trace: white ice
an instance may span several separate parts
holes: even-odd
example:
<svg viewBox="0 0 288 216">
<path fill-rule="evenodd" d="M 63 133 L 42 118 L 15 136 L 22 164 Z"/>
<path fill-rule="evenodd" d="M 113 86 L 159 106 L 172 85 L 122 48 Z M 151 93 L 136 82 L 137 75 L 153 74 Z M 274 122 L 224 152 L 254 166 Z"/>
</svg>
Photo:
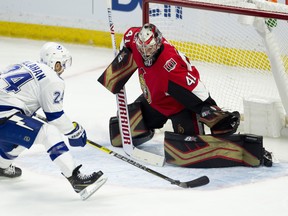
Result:
<svg viewBox="0 0 288 216">
<path fill-rule="evenodd" d="M 20 178 L 11 180 L 0 178 L 0 209 L 1 215 L 25 216 L 36 215 L 46 216 L 55 215 L 84 216 L 88 215 L 111 216 L 142 216 L 153 215 L 157 216 L 206 215 L 236 216 L 253 215 L 269 216 L 273 215 L 282 216 L 288 216 L 288 139 L 280 139 L 264 138 L 264 145 L 267 150 L 272 151 L 278 162 L 271 168 L 264 167 L 256 168 L 239 167 L 231 168 L 205 169 L 188 169 L 170 166 L 156 167 L 140 162 L 144 165 L 173 179 L 187 181 L 206 174 L 210 179 L 210 183 L 202 187 L 191 189 L 185 189 L 172 185 L 168 181 L 133 166 L 119 159 L 88 145 L 83 148 L 71 148 L 71 152 L 78 163 L 82 163 L 85 172 L 102 170 L 108 178 L 108 182 L 86 201 L 82 201 L 65 178 L 60 173 L 57 166 L 53 164 L 40 144 L 25 152 L 15 161 L 15 165 L 22 168 L 23 174 Z M 116 115 L 116 98 L 96 81 L 113 58 L 113 52 L 109 49 L 70 44 L 64 44 L 69 49 L 73 56 L 73 66 L 63 74 L 66 84 L 66 90 L 64 102 L 64 109 L 71 119 L 80 122 L 86 129 L 89 139 L 125 156 L 124 152 L 120 149 L 111 147 L 109 140 L 108 122 L 110 117 Z M 12 63 L 24 60 L 38 60 L 39 49 L 45 41 L 37 41 L 22 39 L 0 38 L 0 68 Z M 153 144 L 143 144 L 142 149 L 163 155 L 163 133 L 158 133 L 153 139 Z M 126 88 L 128 95 L 128 102 L 132 102 L 140 93 L 137 77 L 133 75 Z"/>
</svg>

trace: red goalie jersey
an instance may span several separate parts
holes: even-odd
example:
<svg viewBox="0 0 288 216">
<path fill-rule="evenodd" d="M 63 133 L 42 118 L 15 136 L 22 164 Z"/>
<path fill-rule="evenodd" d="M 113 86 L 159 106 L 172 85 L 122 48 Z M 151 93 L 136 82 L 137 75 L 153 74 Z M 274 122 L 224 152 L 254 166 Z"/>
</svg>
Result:
<svg viewBox="0 0 288 216">
<path fill-rule="evenodd" d="M 167 117 L 177 113 L 184 109 L 185 107 L 197 113 L 201 112 L 197 106 L 209 97 L 209 93 L 201 82 L 200 80 L 199 73 L 195 67 L 191 65 L 188 58 L 181 53 L 163 37 L 161 39 L 162 41 L 161 46 L 155 55 L 147 61 L 145 61 L 137 48 L 135 35 L 137 35 L 141 28 L 131 28 L 124 34 L 123 45 L 129 49 L 133 53 L 133 57 L 138 67 L 139 77 L 142 91 L 149 104 L 155 109 Z"/>
</svg>

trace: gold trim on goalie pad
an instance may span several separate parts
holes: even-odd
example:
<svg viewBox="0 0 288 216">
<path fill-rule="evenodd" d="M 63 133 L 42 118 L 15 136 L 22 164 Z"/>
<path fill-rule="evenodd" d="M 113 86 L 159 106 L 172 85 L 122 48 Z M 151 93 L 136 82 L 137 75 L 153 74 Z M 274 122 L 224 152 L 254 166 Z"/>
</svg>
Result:
<svg viewBox="0 0 288 216">
<path fill-rule="evenodd" d="M 98 80 L 103 86 L 113 93 L 118 93 L 123 87 L 128 80 L 135 71 L 137 69 L 137 65 L 133 59 L 133 55 L 128 49 L 124 49 L 119 52 L 119 53 L 115 58 L 113 61 L 106 69 Z"/>
<path fill-rule="evenodd" d="M 106 88 L 112 92 L 114 91 L 115 87 L 119 81 L 132 73 L 136 70 L 137 66 L 133 59 L 129 59 L 129 61 L 127 65 L 123 68 L 117 71 L 113 71 L 113 69 L 112 65 L 111 65 L 107 68 L 106 73 L 104 85 L 106 86 Z"/>
<path fill-rule="evenodd" d="M 143 127 L 137 128 L 142 120 L 143 119 L 141 110 L 136 112 L 136 113 L 129 114 L 129 118 L 131 134 L 132 138 L 142 134 L 147 131 L 145 130 L 147 129 L 140 129 Z M 114 137 L 112 143 L 113 141 L 113 146 L 121 147 L 122 145 L 122 141 L 120 132 L 118 135 Z"/>
<path fill-rule="evenodd" d="M 185 166 L 202 162 L 207 160 L 220 158 L 230 160 L 237 162 L 246 164 L 249 166 L 259 166 L 260 164 L 259 159 L 243 148 L 234 143 L 224 139 L 218 138 L 211 136 L 199 135 L 198 137 L 206 143 L 206 145 L 200 147 L 192 150 L 188 152 L 183 152 L 173 146 L 166 140 L 164 144 L 165 148 L 165 152 L 170 155 L 174 159 L 169 161 L 170 163 L 175 164 L 181 166 Z"/>
</svg>

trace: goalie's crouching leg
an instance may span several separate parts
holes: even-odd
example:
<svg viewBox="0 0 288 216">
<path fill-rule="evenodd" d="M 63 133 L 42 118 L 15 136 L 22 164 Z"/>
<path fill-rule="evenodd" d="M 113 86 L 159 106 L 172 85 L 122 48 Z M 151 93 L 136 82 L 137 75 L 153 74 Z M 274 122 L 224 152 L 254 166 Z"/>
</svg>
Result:
<svg viewBox="0 0 288 216">
<path fill-rule="evenodd" d="M 195 168 L 210 168 L 225 167 L 242 166 L 257 167 L 261 165 L 272 167 L 272 162 L 271 153 L 267 151 L 263 148 L 263 137 L 249 134 L 237 134 L 222 136 L 220 137 L 208 135 L 188 136 L 169 132 L 165 132 L 164 148 L 166 161 L 168 163 L 184 167 Z"/>
<path fill-rule="evenodd" d="M 134 147 L 135 146 L 137 146 L 146 142 L 153 138 L 154 134 L 154 130 L 149 129 L 147 128 L 143 119 L 141 108 L 141 103 L 137 102 L 128 105 L 129 118 L 131 134 Z M 109 126 L 110 140 L 112 146 L 117 147 L 122 147 L 122 141 L 119 126 L 119 121 L 118 117 L 115 116 L 110 118 Z"/>
</svg>

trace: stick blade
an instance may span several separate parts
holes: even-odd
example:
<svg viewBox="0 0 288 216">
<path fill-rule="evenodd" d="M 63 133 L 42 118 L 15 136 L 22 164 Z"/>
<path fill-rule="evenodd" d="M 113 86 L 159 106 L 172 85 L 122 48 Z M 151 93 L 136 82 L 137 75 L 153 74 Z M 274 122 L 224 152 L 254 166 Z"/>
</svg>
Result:
<svg viewBox="0 0 288 216">
<path fill-rule="evenodd" d="M 178 186 L 185 188 L 191 188 L 203 186 L 209 183 L 210 181 L 208 177 L 206 176 L 202 176 L 200 177 L 195 179 L 187 182 L 180 182 Z"/>
<path fill-rule="evenodd" d="M 137 160 L 146 162 L 147 163 L 152 165 L 161 167 L 164 166 L 165 162 L 165 157 L 163 157 L 163 156 L 148 152 L 149 151 L 144 151 L 135 147 L 131 153 L 131 157 Z"/>
</svg>

